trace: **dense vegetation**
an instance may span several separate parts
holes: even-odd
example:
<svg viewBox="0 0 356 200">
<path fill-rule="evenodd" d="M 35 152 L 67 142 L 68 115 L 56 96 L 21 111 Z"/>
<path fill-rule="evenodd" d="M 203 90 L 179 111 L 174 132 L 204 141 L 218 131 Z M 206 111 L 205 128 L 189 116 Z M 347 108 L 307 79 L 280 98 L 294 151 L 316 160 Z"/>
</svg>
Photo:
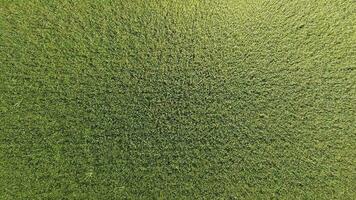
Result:
<svg viewBox="0 0 356 200">
<path fill-rule="evenodd" d="M 0 0 L 0 199 L 247 199 L 356 199 L 356 193 L 356 134 L 356 46 L 355 23 L 356 3 L 352 0 L 269 0 L 200 0 L 175 1 L 171 0 L 118 0 L 64 1 L 45 0 Z"/>
</svg>

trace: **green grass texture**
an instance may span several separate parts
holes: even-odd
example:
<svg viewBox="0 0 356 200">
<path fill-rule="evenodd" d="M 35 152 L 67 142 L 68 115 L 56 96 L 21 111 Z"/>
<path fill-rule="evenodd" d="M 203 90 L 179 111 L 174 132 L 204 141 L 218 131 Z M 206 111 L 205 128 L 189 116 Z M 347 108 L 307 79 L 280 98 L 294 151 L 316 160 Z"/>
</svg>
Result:
<svg viewBox="0 0 356 200">
<path fill-rule="evenodd" d="M 356 1 L 350 0 L 100 0 L 0 0 L 0 200 L 24 199 L 28 200 L 43 199 L 229 199 L 356 199 Z"/>
</svg>

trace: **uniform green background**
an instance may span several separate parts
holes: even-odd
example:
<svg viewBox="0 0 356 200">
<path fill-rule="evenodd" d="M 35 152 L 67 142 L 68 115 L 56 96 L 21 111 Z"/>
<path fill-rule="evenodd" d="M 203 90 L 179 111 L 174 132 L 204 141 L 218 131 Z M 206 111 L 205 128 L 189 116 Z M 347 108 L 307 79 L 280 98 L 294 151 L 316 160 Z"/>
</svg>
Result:
<svg viewBox="0 0 356 200">
<path fill-rule="evenodd" d="M 355 24 L 356 3 L 352 0 L 223 0 L 209 1 L 127 0 L 109 1 L 0 0 L 0 199 L 356 199 L 356 126 L 356 43 Z"/>
</svg>

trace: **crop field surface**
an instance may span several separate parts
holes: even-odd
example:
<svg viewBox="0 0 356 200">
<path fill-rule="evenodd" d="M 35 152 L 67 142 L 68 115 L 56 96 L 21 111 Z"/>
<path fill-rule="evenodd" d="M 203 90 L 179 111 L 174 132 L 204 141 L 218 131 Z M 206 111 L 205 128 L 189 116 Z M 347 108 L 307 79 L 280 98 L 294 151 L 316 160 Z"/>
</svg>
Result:
<svg viewBox="0 0 356 200">
<path fill-rule="evenodd" d="M 356 199 L 356 2 L 352 0 L 117 0 L 0 0 L 0 199 L 84 199 L 270 199 Z"/>
</svg>

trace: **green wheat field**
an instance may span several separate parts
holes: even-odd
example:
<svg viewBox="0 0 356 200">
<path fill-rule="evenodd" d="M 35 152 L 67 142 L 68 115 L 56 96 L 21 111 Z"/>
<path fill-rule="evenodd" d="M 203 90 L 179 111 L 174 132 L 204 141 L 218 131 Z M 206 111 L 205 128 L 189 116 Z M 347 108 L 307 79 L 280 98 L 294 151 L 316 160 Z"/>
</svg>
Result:
<svg viewBox="0 0 356 200">
<path fill-rule="evenodd" d="M 351 0 L 108 0 L 0 0 L 0 200 L 71 199 L 95 200 L 100 199 L 289 199 L 356 199 L 356 1 Z"/>
</svg>

